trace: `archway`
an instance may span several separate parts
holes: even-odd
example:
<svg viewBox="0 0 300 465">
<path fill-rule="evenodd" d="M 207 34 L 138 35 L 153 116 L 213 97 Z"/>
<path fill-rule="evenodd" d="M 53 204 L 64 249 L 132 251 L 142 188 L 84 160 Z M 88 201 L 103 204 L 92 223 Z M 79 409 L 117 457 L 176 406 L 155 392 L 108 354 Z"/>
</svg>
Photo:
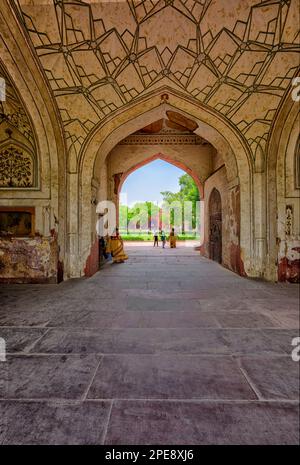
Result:
<svg viewBox="0 0 300 465">
<path fill-rule="evenodd" d="M 199 245 L 200 229 L 201 225 L 199 200 L 203 198 L 203 188 L 198 176 L 186 165 L 161 154 L 157 154 L 136 164 L 125 172 L 118 183 L 118 214 L 117 221 L 121 234 L 125 234 L 128 240 L 133 235 L 147 241 L 155 231 L 169 231 L 171 227 L 174 227 L 181 241 L 190 240 L 198 240 L 198 243 L 193 245 Z M 130 226 L 127 219 L 131 217 Z M 132 224 L 132 218 L 136 219 Z"/>
<path fill-rule="evenodd" d="M 219 263 L 222 263 L 222 204 L 220 192 L 215 188 L 214 188 L 210 196 L 209 201 L 209 255 L 211 259 Z"/>
<path fill-rule="evenodd" d="M 160 101 L 161 90 L 138 102 L 129 106 L 119 114 L 119 118 L 109 119 L 94 130 L 90 137 L 83 146 L 80 157 L 79 190 L 80 207 L 79 216 L 79 240 L 80 259 L 77 263 L 77 271 L 75 270 L 75 275 L 81 274 L 96 238 L 94 225 L 96 221 L 96 210 L 93 206 L 99 201 L 109 197 L 106 187 L 111 181 L 107 171 L 106 161 L 109 154 L 120 141 L 149 124 L 166 117 L 166 112 L 176 110 L 188 118 L 192 118 L 199 125 L 194 133 L 211 143 L 222 156 L 227 174 L 227 195 L 234 200 L 237 191 L 240 197 L 242 218 L 237 229 L 239 236 L 229 240 L 233 243 L 228 244 L 228 253 L 235 256 L 228 258 L 229 268 L 232 260 L 244 262 L 241 265 L 246 274 L 253 275 L 252 263 L 253 247 L 252 243 L 253 237 L 252 218 L 253 214 L 251 197 L 252 193 L 252 164 L 249 149 L 240 134 L 222 118 L 214 112 L 200 105 L 195 105 L 187 99 L 172 92 L 172 105 Z M 232 209 L 234 216 L 236 209 Z"/>
<path fill-rule="evenodd" d="M 67 217 L 66 170 L 65 144 L 60 119 L 56 117 L 58 110 L 38 65 L 14 14 L 8 13 L 10 21 L 5 21 L 5 15 L 0 17 L 0 27 L 6 40 L 1 42 L 0 74 L 4 79 L 9 90 L 6 100 L 10 106 L 7 111 L 3 111 L 0 119 L 1 125 L 0 132 L 1 148 L 14 154 L 15 160 L 23 158 L 22 169 L 27 165 L 23 185 L 1 187 L 0 202 L 3 208 L 11 206 L 19 217 L 25 209 L 29 209 L 33 227 L 30 234 L 24 232 L 24 240 L 17 237 L 5 242 L 7 253 L 7 265 L 2 268 L 2 280 L 10 282 L 56 282 L 61 280 L 63 268 L 67 269 L 66 236 Z M 14 250 L 19 250 L 18 266 L 11 265 L 10 257 L 14 256 Z"/>
<path fill-rule="evenodd" d="M 299 225 L 299 188 L 297 184 L 296 153 L 299 134 L 299 104 L 287 94 L 284 102 L 278 114 L 271 133 L 268 146 L 266 165 L 267 191 L 266 202 L 267 219 L 266 223 L 267 233 L 266 274 L 267 279 L 283 281 L 299 282 L 299 270 L 300 256 L 299 237 L 300 232 Z"/>
<path fill-rule="evenodd" d="M 157 153 L 131 167 L 131 168 L 122 174 L 118 188 L 118 194 L 119 194 L 125 181 L 130 174 L 140 168 L 158 159 L 163 160 L 181 169 L 191 176 L 197 186 L 199 193 L 201 199 L 203 199 L 204 195 L 203 185 L 200 180 L 196 173 L 184 163 L 174 159 L 169 156 L 162 153 Z"/>
<path fill-rule="evenodd" d="M 193 170 L 184 163 L 169 156 L 161 153 L 156 154 L 151 156 L 145 160 L 141 161 L 130 168 L 124 173 L 120 177 L 117 181 L 117 193 L 116 204 L 117 206 L 116 210 L 117 218 L 117 223 L 119 223 L 120 198 L 120 194 L 125 181 L 132 173 L 156 160 L 162 160 L 180 169 L 191 177 L 195 183 L 197 187 L 199 194 L 200 199 L 203 200 L 204 196 L 204 192 L 203 185 L 198 176 Z"/>
</svg>

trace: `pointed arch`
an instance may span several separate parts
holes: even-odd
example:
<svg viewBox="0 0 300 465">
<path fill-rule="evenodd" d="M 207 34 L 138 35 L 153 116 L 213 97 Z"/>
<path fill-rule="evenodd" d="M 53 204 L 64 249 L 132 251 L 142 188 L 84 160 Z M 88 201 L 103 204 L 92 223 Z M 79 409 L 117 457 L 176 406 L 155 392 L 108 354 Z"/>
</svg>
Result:
<svg viewBox="0 0 300 465">
<path fill-rule="evenodd" d="M 147 125 L 167 116 L 166 111 L 176 111 L 197 123 L 198 127 L 194 132 L 212 144 L 222 156 L 225 163 L 229 188 L 240 185 L 240 192 L 243 218 L 241 222 L 241 253 L 243 253 L 244 265 L 246 269 L 252 270 L 253 252 L 253 208 L 252 204 L 253 180 L 253 161 L 249 146 L 239 131 L 221 115 L 204 105 L 196 103 L 169 88 L 164 88 L 155 91 L 120 110 L 116 115 L 108 118 L 94 129 L 83 145 L 80 153 L 79 170 L 79 196 L 80 200 L 78 222 L 77 226 L 79 233 L 77 237 L 80 260 L 76 260 L 79 267 L 77 275 L 81 274 L 96 236 L 94 224 L 96 220 L 95 208 L 93 204 L 94 188 L 95 184 L 101 185 L 100 173 L 105 171 L 106 158 L 113 148 L 123 139 Z M 161 97 L 162 91 L 170 93 L 168 103 L 162 102 Z"/>
<path fill-rule="evenodd" d="M 153 155 L 146 159 L 136 164 L 124 173 L 122 175 L 119 183 L 117 195 L 119 196 L 123 185 L 128 176 L 140 168 L 156 160 L 162 160 L 175 166 L 183 170 L 192 177 L 198 189 L 200 198 L 203 199 L 204 197 L 204 192 L 203 185 L 200 180 L 198 176 L 188 166 L 183 163 L 168 156 L 160 152 L 154 155 Z"/>
<path fill-rule="evenodd" d="M 30 127 L 31 133 L 29 138 L 25 128 L 13 126 L 7 117 L 1 127 L 2 135 L 1 139 L 5 141 L 5 123 L 13 132 L 12 136 L 17 139 L 19 145 L 22 144 L 33 153 L 36 161 L 37 181 L 33 187 L 17 186 L 13 189 L 9 187 L 0 191 L 0 205 L 8 205 L 21 207 L 31 205 L 35 210 L 35 221 L 37 236 L 37 241 L 44 241 L 47 246 L 44 250 L 47 257 L 47 263 L 52 263 L 49 257 L 52 257 L 54 265 L 51 269 L 51 279 L 56 280 L 57 265 L 66 260 L 65 248 L 67 215 L 66 202 L 66 153 L 62 125 L 57 106 L 40 65 L 34 53 L 14 10 L 7 1 L 2 4 L 0 14 L 0 29 L 1 67 L 14 91 Z M 48 279 L 47 271 L 39 273 L 38 279 Z M 6 110 L 4 116 L 8 116 Z"/>
</svg>

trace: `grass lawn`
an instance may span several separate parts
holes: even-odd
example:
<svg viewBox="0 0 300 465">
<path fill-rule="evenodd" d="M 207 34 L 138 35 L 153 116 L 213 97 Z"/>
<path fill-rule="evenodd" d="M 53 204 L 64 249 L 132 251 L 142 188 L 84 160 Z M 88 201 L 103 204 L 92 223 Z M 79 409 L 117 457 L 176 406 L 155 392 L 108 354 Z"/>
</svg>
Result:
<svg viewBox="0 0 300 465">
<path fill-rule="evenodd" d="M 150 234 L 144 233 L 128 233 L 120 231 L 121 238 L 125 241 L 153 241 L 154 237 L 153 233 L 148 233 Z M 178 234 L 177 236 L 177 240 L 181 241 L 188 240 L 195 240 L 199 239 L 199 236 L 195 234 Z M 168 234 L 165 235 L 168 237 Z"/>
</svg>

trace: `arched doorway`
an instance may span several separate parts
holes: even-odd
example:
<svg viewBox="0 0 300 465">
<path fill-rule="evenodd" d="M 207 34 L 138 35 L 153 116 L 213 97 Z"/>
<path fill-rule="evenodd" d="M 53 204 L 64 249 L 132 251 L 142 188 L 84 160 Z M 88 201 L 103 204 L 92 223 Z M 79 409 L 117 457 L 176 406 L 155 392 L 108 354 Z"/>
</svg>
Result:
<svg viewBox="0 0 300 465">
<path fill-rule="evenodd" d="M 145 236 L 156 230 L 169 230 L 173 226 L 183 241 L 185 235 L 191 240 L 200 240 L 200 209 L 199 205 L 200 199 L 203 194 L 203 187 L 197 175 L 189 168 L 179 161 L 158 154 L 140 162 L 123 173 L 118 184 L 117 212 L 118 216 L 117 221 L 121 234 L 134 235 L 140 233 Z"/>
<path fill-rule="evenodd" d="M 181 170 L 192 178 L 198 190 L 200 200 L 204 199 L 204 190 L 203 185 L 200 180 L 198 175 L 190 168 L 184 162 L 161 153 L 158 153 L 140 161 L 129 168 L 123 173 L 121 175 L 117 181 L 116 196 L 115 200 L 117 207 L 117 223 L 119 220 L 119 208 L 120 194 L 124 183 L 131 174 L 137 171 L 141 168 L 151 164 L 153 162 L 158 160 L 159 161 L 165 162 Z M 182 148 L 183 156 L 186 149 Z"/>
<path fill-rule="evenodd" d="M 209 203 L 209 255 L 211 259 L 219 263 L 222 263 L 222 207 L 221 196 L 218 190 L 214 188 L 210 196 Z"/>
<path fill-rule="evenodd" d="M 79 220 L 81 226 L 79 238 L 80 242 L 79 247 L 80 261 L 77 261 L 79 273 L 80 266 L 84 266 L 88 257 L 91 253 L 91 243 L 94 239 L 93 226 L 96 222 L 95 207 L 96 203 L 91 201 L 91 192 L 99 200 L 109 198 L 108 191 L 114 191 L 112 197 L 117 201 L 118 190 L 107 168 L 107 158 L 116 145 L 129 135 L 134 133 L 146 125 L 165 117 L 166 110 L 177 108 L 180 113 L 194 119 L 199 126 L 195 133 L 213 145 L 218 152 L 224 154 L 224 163 L 229 182 L 232 187 L 241 185 L 242 216 L 249 219 L 245 221 L 241 221 L 240 242 L 243 252 L 243 264 L 247 273 L 250 268 L 252 255 L 251 240 L 251 221 L 250 202 L 246 201 L 251 193 L 250 181 L 251 177 L 249 170 L 251 166 L 247 147 L 234 130 L 218 118 L 216 119 L 213 112 L 204 110 L 199 113 L 199 107 L 195 108 L 186 102 L 184 108 L 181 108 L 182 100 L 172 92 L 172 107 L 167 104 L 161 105 L 159 92 L 150 99 L 143 101 L 143 105 L 135 104 L 129 113 L 125 111 L 122 117 L 122 123 L 113 128 L 111 127 L 112 119 L 106 122 L 94 132 L 82 151 L 80 156 L 79 193 L 81 201 Z M 121 170 L 118 174 L 123 175 L 125 171 Z M 197 119 L 201 113 L 201 120 Z M 114 123 L 119 120 L 113 118 Z M 89 181 L 92 177 L 92 186 Z"/>
</svg>

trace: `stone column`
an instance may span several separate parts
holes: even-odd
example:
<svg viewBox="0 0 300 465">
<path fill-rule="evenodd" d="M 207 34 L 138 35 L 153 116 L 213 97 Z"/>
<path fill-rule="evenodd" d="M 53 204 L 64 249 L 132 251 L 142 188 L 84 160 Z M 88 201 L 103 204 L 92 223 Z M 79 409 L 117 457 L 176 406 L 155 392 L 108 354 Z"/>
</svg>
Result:
<svg viewBox="0 0 300 465">
<path fill-rule="evenodd" d="M 254 226 L 254 265 L 253 263 L 254 271 L 254 275 L 258 277 L 262 277 L 265 275 L 266 261 L 266 181 L 265 160 L 265 156 L 261 146 L 258 146 L 256 151 L 253 180 Z"/>
<path fill-rule="evenodd" d="M 77 157 L 74 149 L 69 151 L 68 168 L 67 185 L 68 203 L 68 210 L 67 233 L 67 247 L 68 251 L 67 276 L 71 278 L 79 277 L 81 275 L 80 271 L 79 248 L 79 227 L 78 216 L 79 212 L 78 207 L 79 204 L 78 187 Z"/>
</svg>

